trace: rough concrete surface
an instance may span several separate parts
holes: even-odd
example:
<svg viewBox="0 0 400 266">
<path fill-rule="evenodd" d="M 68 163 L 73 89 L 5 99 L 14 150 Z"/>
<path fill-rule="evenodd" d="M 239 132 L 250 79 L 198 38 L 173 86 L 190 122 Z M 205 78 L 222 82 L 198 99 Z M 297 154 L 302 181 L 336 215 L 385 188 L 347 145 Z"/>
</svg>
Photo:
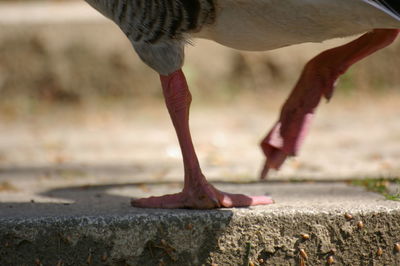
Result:
<svg viewBox="0 0 400 266">
<path fill-rule="evenodd" d="M 50 190 L 42 193 L 42 197 L 58 199 L 54 202 L 28 202 L 21 194 L 18 203 L 2 195 L 0 207 L 0 265 L 33 265 L 36 260 L 45 265 L 209 265 L 213 263 L 220 265 L 248 265 L 249 261 L 257 265 L 301 265 L 302 259 L 308 265 L 327 265 L 328 256 L 332 256 L 337 265 L 400 265 L 400 253 L 395 250 L 395 246 L 400 240 L 400 203 L 385 200 L 382 196 L 339 183 L 290 184 L 274 183 L 235 184 L 216 183 L 219 188 L 229 191 L 239 191 L 251 194 L 271 194 L 277 202 L 271 206 L 205 211 L 183 210 L 155 210 L 131 208 L 128 203 L 130 196 L 139 197 L 177 191 L 178 187 L 174 184 L 154 185 L 133 184 L 117 185 L 100 185 L 89 187 L 67 187 Z M 307 257 L 301 257 L 300 249 L 307 253 Z M 351 214 L 353 219 L 346 219 L 345 213 Z"/>
</svg>

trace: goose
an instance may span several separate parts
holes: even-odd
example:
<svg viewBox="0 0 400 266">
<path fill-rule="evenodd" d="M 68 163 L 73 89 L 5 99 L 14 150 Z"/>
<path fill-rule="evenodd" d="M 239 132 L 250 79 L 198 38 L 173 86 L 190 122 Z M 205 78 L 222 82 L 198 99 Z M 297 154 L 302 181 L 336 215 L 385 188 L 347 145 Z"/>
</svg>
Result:
<svg viewBox="0 0 400 266">
<path fill-rule="evenodd" d="M 353 64 L 392 43 L 400 32 L 400 2 L 396 0 L 84 0 L 90 5 L 117 24 L 130 41 L 134 49 L 144 63 L 159 73 L 166 105 L 176 132 L 182 153 L 184 170 L 184 183 L 182 192 L 175 194 L 131 200 L 131 206 L 146 208 L 184 208 L 203 209 L 241 207 L 270 204 L 274 202 L 271 197 L 227 193 L 219 190 L 209 183 L 201 170 L 192 140 L 189 125 L 189 111 L 192 98 L 183 70 L 185 46 L 194 38 L 208 39 L 234 49 L 254 51 L 264 51 L 307 42 L 321 42 L 329 39 L 364 34 L 349 43 L 323 52 L 312 59 L 306 64 L 297 83 L 283 106 L 278 120 L 260 144 L 266 159 L 260 178 L 265 178 L 270 169 L 279 169 L 287 157 L 296 156 L 305 137 L 318 105 L 322 97 L 328 100 L 332 97 L 336 80 Z"/>
</svg>

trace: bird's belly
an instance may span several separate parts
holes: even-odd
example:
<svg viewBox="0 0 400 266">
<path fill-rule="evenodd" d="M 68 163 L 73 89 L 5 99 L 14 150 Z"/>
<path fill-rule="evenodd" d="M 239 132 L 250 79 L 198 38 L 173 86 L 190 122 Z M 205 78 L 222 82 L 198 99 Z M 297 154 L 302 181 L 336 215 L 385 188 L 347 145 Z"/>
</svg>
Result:
<svg viewBox="0 0 400 266">
<path fill-rule="evenodd" d="M 274 49 L 289 45 L 307 42 L 320 42 L 332 38 L 349 36 L 376 28 L 400 28 L 400 22 L 381 11 L 359 0 L 217 0 L 218 10 L 216 22 L 212 25 L 206 27 L 194 37 L 206 38 L 236 49 L 257 51 Z"/>
</svg>

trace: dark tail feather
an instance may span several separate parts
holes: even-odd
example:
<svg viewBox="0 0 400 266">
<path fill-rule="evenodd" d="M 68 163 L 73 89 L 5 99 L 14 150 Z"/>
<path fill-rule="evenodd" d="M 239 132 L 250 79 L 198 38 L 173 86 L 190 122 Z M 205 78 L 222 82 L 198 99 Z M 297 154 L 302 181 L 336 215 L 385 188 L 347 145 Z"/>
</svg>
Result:
<svg viewBox="0 0 400 266">
<path fill-rule="evenodd" d="M 378 0 L 378 2 L 379 2 L 391 11 L 397 15 L 400 16 L 400 1 L 398 0 Z"/>
<path fill-rule="evenodd" d="M 395 18 L 397 18 L 399 21 L 400 19 L 400 0 L 363 0 L 366 2 L 384 11 Z"/>
</svg>

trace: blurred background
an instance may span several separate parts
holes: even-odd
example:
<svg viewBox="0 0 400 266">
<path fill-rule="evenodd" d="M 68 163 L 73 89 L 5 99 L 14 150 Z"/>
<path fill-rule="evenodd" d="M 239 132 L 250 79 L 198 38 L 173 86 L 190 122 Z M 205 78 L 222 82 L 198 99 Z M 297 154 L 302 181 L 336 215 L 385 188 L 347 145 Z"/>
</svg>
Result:
<svg viewBox="0 0 400 266">
<path fill-rule="evenodd" d="M 181 180 L 182 171 L 179 147 L 164 104 L 157 74 L 138 59 L 130 44 L 117 27 L 97 13 L 82 1 L 66 1 L 0 0 L 0 173 L 4 175 L 36 175 L 40 178 L 51 179 L 54 172 L 66 178 L 85 183 L 95 182 L 101 178 L 141 180 L 172 178 Z M 210 178 L 233 180 L 255 180 L 264 159 L 258 145 L 278 117 L 280 107 L 298 78 L 305 63 L 323 50 L 348 42 L 354 38 L 334 40 L 319 44 L 305 44 L 262 53 L 240 52 L 203 40 L 194 40 L 187 48 L 185 69 L 193 96 L 191 123 L 195 143 L 205 172 Z M 368 58 L 350 69 L 341 79 L 333 100 L 328 104 L 323 102 L 309 136 L 299 157 L 289 160 L 280 172 L 271 174 L 271 179 L 314 178 L 320 179 L 380 176 L 397 176 L 400 172 L 400 40 L 393 45 Z"/>
</svg>

